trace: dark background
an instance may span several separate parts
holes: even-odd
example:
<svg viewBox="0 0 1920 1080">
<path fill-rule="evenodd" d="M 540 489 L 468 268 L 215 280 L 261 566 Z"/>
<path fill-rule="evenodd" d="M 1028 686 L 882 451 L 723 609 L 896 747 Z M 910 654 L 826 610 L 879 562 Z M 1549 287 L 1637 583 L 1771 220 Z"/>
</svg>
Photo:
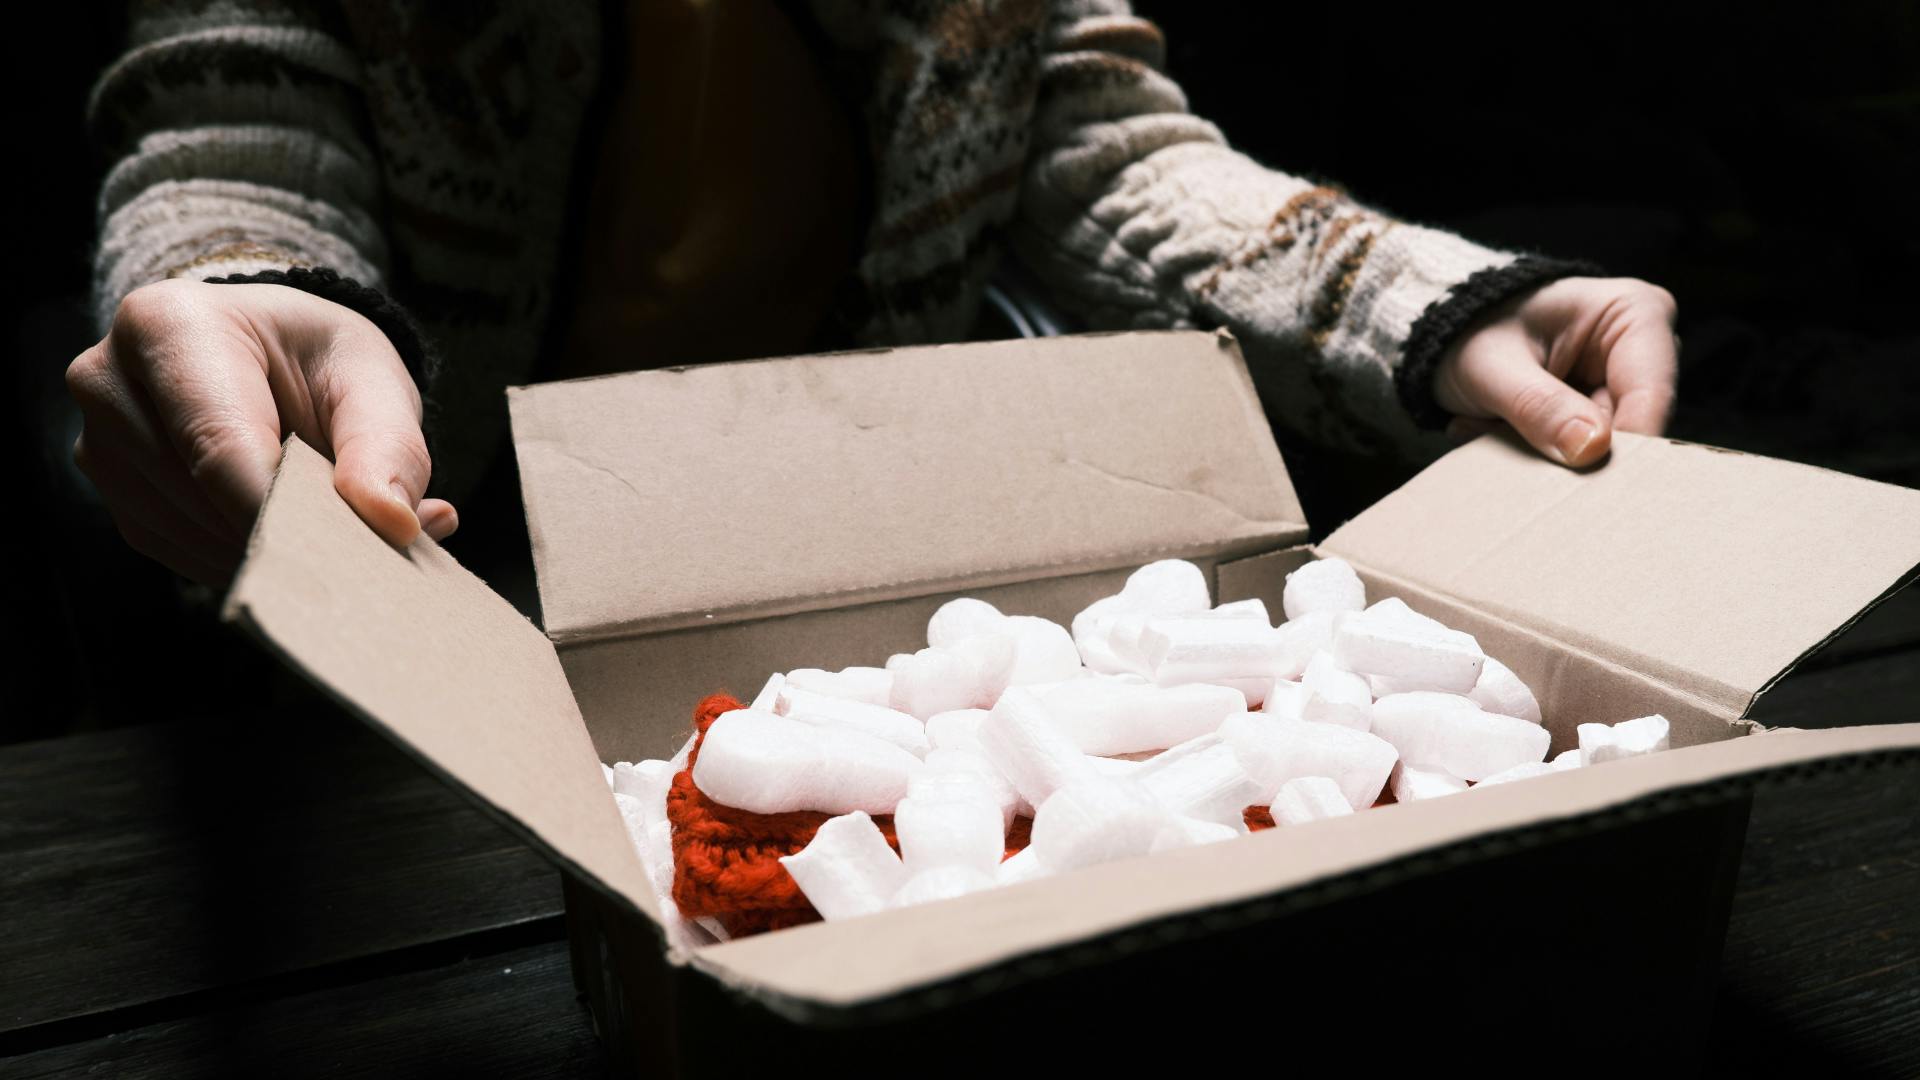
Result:
<svg viewBox="0 0 1920 1080">
<path fill-rule="evenodd" d="M 1685 353 L 1674 435 L 1816 463 L 1901 484 L 1920 485 L 1920 335 L 1912 321 L 1920 240 L 1920 6 L 1898 3 L 1716 8 L 1609 3 L 1577 27 L 1438 8 L 1391 15 L 1329 5 L 1222 5 L 1142 1 L 1168 34 L 1171 68 L 1197 112 L 1218 122 L 1239 147 L 1278 169 L 1340 182 L 1362 201 L 1405 219 L 1452 229 L 1486 244 L 1596 259 L 1615 273 L 1661 282 L 1679 297 Z M 6 457 L 14 462 L 6 626 L 17 671 L 0 683 L 0 742 L 227 708 L 264 674 L 254 651 L 213 622 L 211 600 L 126 550 L 70 465 L 73 421 L 60 376 L 67 362 L 93 341 L 84 309 L 95 196 L 104 163 L 91 151 L 80 121 L 88 86 L 122 45 L 110 3 L 41 8 L 46 24 L 9 74 L 16 122 L 12 259 L 7 260 Z M 1368 463 L 1325 458 L 1287 447 L 1310 516 L 1324 532 L 1401 478 Z M 452 546 L 476 543 L 470 526 Z"/>
<path fill-rule="evenodd" d="M 75 429 L 60 375 L 92 338 L 85 307 L 95 197 L 104 165 L 90 150 L 80 121 L 88 87 L 123 45 L 108 2 L 40 6 L 5 71 L 12 116 L 4 371 L 2 452 L 12 468 L 0 628 L 9 659 L 0 684 L 0 760 L 82 760 L 79 799 L 109 792 L 102 806 L 56 804 L 18 826 L 76 839 L 27 847 L 79 865 L 121 859 L 128 915 L 101 929 L 85 919 L 21 953 L 54 968 L 95 933 L 100 957 L 159 964 L 149 984 L 225 986 L 38 1034 L 36 1046 L 70 1043 L 86 1067 L 137 1047 L 179 1016 L 279 997 L 323 1064 L 377 1021 L 462 1061 L 498 1048 L 501 1011 L 474 1007 L 470 1028 L 441 1013 L 499 990 L 472 971 L 548 964 L 550 982 L 521 1000 L 566 1023 L 511 1039 L 529 1061 L 553 1062 L 554 1039 L 597 1061 L 567 986 L 549 865 L 455 801 L 411 762 L 310 699 L 212 617 L 215 600 L 126 550 L 68 461 Z M 1373 207 L 1496 245 L 1587 258 L 1675 291 L 1686 345 L 1674 434 L 1920 487 L 1920 333 L 1912 322 L 1920 245 L 1920 4 L 1793 4 L 1733 8 L 1613 3 L 1584 11 L 1580 27 L 1473 10 L 1138 1 L 1168 32 L 1172 73 L 1238 146 L 1280 170 L 1338 182 Z M 1909 796 L 1830 784 L 1808 799 L 1763 801 L 1742 872 L 1746 922 L 1728 952 L 1748 959 L 1715 1008 L 1721 1075 L 1862 1073 L 1825 1044 L 1863 1015 L 1854 1043 L 1885 1048 L 1913 1030 L 1875 1021 L 1900 1012 L 1850 994 L 1913 993 L 1897 974 L 1913 902 L 1895 863 L 1914 830 Z M 493 912 L 545 911 L 543 921 L 331 968 L 315 959 L 364 922 L 407 928 L 445 921 L 448 893 Z M 1812 673 L 1794 725 L 1847 722 L 1846 693 L 1914 701 L 1911 657 L 1856 646 L 1854 663 Z M 1324 533 L 1402 477 L 1290 445 L 1287 455 L 1311 518 Z M 350 1003 L 361 1026 L 333 1028 L 335 1013 L 307 1015 L 315 985 Z M 454 552 L 518 523 L 505 516 L 463 528 Z M 91 880 L 78 910 L 108 910 L 122 898 Z M 1596 1021 L 1591 1038 L 1632 1037 L 1631 1015 Z M 34 748 L 8 744 L 100 728 L 123 729 Z M 463 949 L 483 954 L 453 982 L 436 981 Z M 1551 1014 L 1552 1004 L 1518 999 L 1489 1007 Z M 1831 873 L 1808 884 L 1793 878 L 1808 857 Z M 282 1029 L 263 1024 L 240 1041 L 272 1042 Z M 210 1025 L 223 1044 L 237 1039 L 231 1018 Z M 202 838 L 182 856 L 171 846 L 175 832 Z M 362 893 L 324 888 L 338 871 Z M 286 969 L 280 983 L 244 980 Z M 81 970 L 69 981 L 113 983 Z M 393 970 L 395 983 L 358 983 Z"/>
</svg>

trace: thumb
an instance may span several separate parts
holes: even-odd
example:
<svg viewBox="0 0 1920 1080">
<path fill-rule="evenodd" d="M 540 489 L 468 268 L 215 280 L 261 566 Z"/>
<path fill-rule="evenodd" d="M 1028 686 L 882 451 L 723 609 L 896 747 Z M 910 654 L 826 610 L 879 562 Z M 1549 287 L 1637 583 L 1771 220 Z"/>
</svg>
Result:
<svg viewBox="0 0 1920 1080">
<path fill-rule="evenodd" d="M 343 359 L 331 386 L 336 388 L 328 415 L 328 439 L 334 451 L 336 489 L 377 534 L 396 546 L 407 546 L 421 533 L 420 504 L 431 474 L 430 459 L 421 430 L 419 397 L 409 377 L 390 348 Z"/>
<path fill-rule="evenodd" d="M 1465 397 L 1508 422 L 1532 446 L 1551 459 L 1574 468 L 1592 464 L 1604 458 L 1610 449 L 1612 418 L 1606 408 L 1544 369 L 1525 347 L 1484 351 L 1470 360 L 1463 355 L 1458 375 Z"/>
</svg>

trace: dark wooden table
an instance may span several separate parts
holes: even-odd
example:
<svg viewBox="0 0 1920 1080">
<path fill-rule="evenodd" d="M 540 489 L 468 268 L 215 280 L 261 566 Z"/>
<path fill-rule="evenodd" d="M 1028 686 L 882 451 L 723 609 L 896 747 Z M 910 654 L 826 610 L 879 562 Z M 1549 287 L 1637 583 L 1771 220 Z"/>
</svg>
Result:
<svg viewBox="0 0 1920 1080">
<path fill-rule="evenodd" d="M 0 1076 L 594 1076 L 604 1069 L 588 1016 L 570 981 L 557 874 L 540 858 L 360 725 L 301 696 L 268 727 L 179 722 L 0 747 Z M 1920 769 L 1906 768 L 1771 788 L 1757 795 L 1726 947 L 1712 1032 L 1716 1075 L 1772 1075 L 1796 1067 L 1818 1076 L 1920 1076 Z M 1920 587 L 1887 604 L 1765 699 L 1758 717 L 1774 725 L 1810 727 L 1920 720 Z"/>
</svg>

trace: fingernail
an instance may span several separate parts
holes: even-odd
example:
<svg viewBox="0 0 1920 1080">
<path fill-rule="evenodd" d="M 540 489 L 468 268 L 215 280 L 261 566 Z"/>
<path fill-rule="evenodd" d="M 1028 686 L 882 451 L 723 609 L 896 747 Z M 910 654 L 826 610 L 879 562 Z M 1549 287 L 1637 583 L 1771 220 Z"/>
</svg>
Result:
<svg viewBox="0 0 1920 1080">
<path fill-rule="evenodd" d="M 434 517 L 430 523 L 423 523 L 423 526 L 436 541 L 443 540 L 453 534 L 458 528 L 459 524 L 457 511 L 450 509 Z"/>
<path fill-rule="evenodd" d="M 411 510 L 415 507 L 415 502 L 409 491 L 400 483 L 396 481 L 390 484 L 390 491 L 397 502 Z"/>
<path fill-rule="evenodd" d="M 1562 464 L 1572 465 L 1584 462 L 1588 451 L 1598 436 L 1598 429 L 1589 421 L 1577 419 L 1564 425 L 1556 442 L 1556 450 Z"/>
</svg>

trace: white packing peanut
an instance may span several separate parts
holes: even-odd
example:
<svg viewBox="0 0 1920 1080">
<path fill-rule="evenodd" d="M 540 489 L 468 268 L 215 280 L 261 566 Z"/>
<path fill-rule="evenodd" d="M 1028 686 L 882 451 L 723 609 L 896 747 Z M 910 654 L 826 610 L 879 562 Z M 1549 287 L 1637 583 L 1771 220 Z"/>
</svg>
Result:
<svg viewBox="0 0 1920 1080">
<path fill-rule="evenodd" d="M 1228 718 L 1219 729 L 1220 736 L 1234 749 L 1242 765 L 1264 791 L 1277 791 L 1286 781 L 1305 776 L 1325 776 L 1334 779 L 1354 809 L 1365 809 L 1374 803 L 1385 786 L 1398 755 L 1393 746 L 1375 735 L 1336 725 L 1286 720 L 1255 713 L 1242 713 Z"/>
<path fill-rule="evenodd" d="M 969 796 L 955 790 L 935 797 L 905 797 L 894 811 L 895 828 L 906 869 L 910 875 L 940 866 L 959 865 L 990 875 L 1005 854 L 1005 828 L 1000 807 L 983 792 Z"/>
<path fill-rule="evenodd" d="M 1400 621 L 1411 625 L 1433 630 L 1445 630 L 1449 628 L 1439 621 L 1415 611 L 1398 597 L 1387 597 L 1364 609 L 1367 616 Z"/>
<path fill-rule="evenodd" d="M 1336 620 L 1335 613 L 1317 612 L 1287 621 L 1275 630 L 1280 639 L 1279 662 L 1273 674 L 1281 679 L 1298 680 L 1313 657 L 1320 652 L 1332 650 Z"/>
<path fill-rule="evenodd" d="M 1235 839 L 1244 834 L 1244 827 L 1239 830 L 1218 822 L 1186 817 L 1178 817 L 1162 827 L 1149 848 L 1150 854 L 1184 847 L 1195 846 Z"/>
<path fill-rule="evenodd" d="M 946 865 L 923 870 L 911 877 L 890 900 L 888 907 L 896 908 L 954 898 L 994 887 L 996 883 L 995 874 L 970 866 Z"/>
<path fill-rule="evenodd" d="M 1476 641 L 1469 635 L 1453 630 L 1432 630 L 1400 620 L 1363 615 L 1342 620 L 1334 638 L 1333 656 L 1344 669 L 1360 674 L 1388 677 L 1399 685 L 1466 694 L 1476 684 L 1485 658 Z"/>
<path fill-rule="evenodd" d="M 890 813 L 905 794 L 910 775 L 923 765 L 918 757 L 889 742 L 861 732 L 806 724 L 773 714 L 738 710 L 723 714 L 708 728 L 693 770 L 693 780 L 700 790 L 721 804 L 756 813 L 777 813 L 804 810 L 837 815 L 858 811 L 879 814 Z"/>
<path fill-rule="evenodd" d="M 1416 768 L 1403 760 L 1397 764 L 1391 779 L 1391 788 L 1397 802 L 1406 803 L 1458 793 L 1469 789 L 1466 782 L 1442 770 L 1431 770 Z"/>
<path fill-rule="evenodd" d="M 975 598 L 963 597 L 946 602 L 930 617 L 927 629 L 928 646 L 942 648 L 951 646 L 966 638 L 985 633 L 1004 631 L 1007 616 L 992 604 Z"/>
<path fill-rule="evenodd" d="M 1116 674 L 1129 670 L 1111 648 L 1110 639 L 1112 625 L 1116 618 L 1127 611 L 1120 596 L 1116 594 L 1094 602 L 1076 615 L 1071 624 L 1071 633 L 1082 660 L 1087 668 L 1102 674 Z"/>
<path fill-rule="evenodd" d="M 1016 686 L 1050 682 L 1077 677 L 1082 674 L 1081 659 L 1077 646 L 1067 629 L 1045 618 L 1021 615 L 1007 617 L 1003 633 L 1013 641 L 1015 657 L 1007 685 Z"/>
<path fill-rule="evenodd" d="M 1155 750 L 1172 746 L 1216 729 L 1222 720 L 1246 707 L 1245 695 L 1231 688 L 1202 683 L 1163 687 L 1104 676 L 1093 676 L 1027 689 L 1043 707 L 1053 727 L 1085 753 L 1105 756 Z"/>
<path fill-rule="evenodd" d="M 1265 696 L 1260 711 L 1285 719 L 1299 720 L 1303 718 L 1308 696 L 1307 688 L 1299 682 L 1284 680 L 1274 680 Z"/>
<path fill-rule="evenodd" d="M 1052 870 L 1063 871 L 1149 853 L 1164 826 L 1171 822 L 1172 816 L 1142 783 L 1085 775 L 1062 785 L 1037 807 L 1031 831 L 1031 843 L 1039 859 Z"/>
<path fill-rule="evenodd" d="M 831 818 L 820 826 L 810 843 L 799 853 L 779 859 L 809 902 L 827 920 L 855 917 L 882 910 L 907 882 L 905 866 L 867 813 L 856 812 Z M 699 760 L 706 760 L 704 746 Z"/>
<path fill-rule="evenodd" d="M 1283 784 L 1271 802 L 1270 813 L 1278 826 L 1296 826 L 1328 818 L 1353 814 L 1354 809 L 1335 781 L 1325 776 L 1305 776 L 1292 779 Z"/>
<path fill-rule="evenodd" d="M 1003 695 L 980 728 L 980 741 L 988 761 L 1031 806 L 1039 807 L 1059 786 L 1076 777 L 1093 775 L 1085 754 L 1057 725 L 1048 708 L 1030 688 L 1012 688 Z"/>
<path fill-rule="evenodd" d="M 1283 659 L 1284 637 L 1265 623 L 1250 619 L 1182 618 L 1161 618 L 1147 622 L 1139 635 L 1139 655 L 1151 679 L 1160 686 L 1228 680 L 1270 680 Z"/>
<path fill-rule="evenodd" d="M 1244 808 L 1257 803 L 1266 790 L 1244 770 L 1233 748 L 1213 734 L 1208 737 L 1212 744 L 1194 749 L 1168 750 L 1169 762 L 1150 768 L 1143 766 L 1134 776 L 1174 815 L 1226 825 L 1237 832 L 1244 831 Z M 1157 757 L 1146 764 L 1156 765 Z"/>
<path fill-rule="evenodd" d="M 846 698 L 832 697 L 795 688 L 790 681 L 777 697 L 777 712 L 793 720 L 818 726 L 841 728 L 860 732 L 883 739 L 922 758 L 931 748 L 924 723 L 908 714 L 883 706 Z"/>
<path fill-rule="evenodd" d="M 1141 567 L 1131 574 L 1119 594 L 1129 609 L 1160 615 L 1175 615 L 1199 613 L 1210 610 L 1211 600 L 1204 573 L 1196 564 L 1183 560 L 1160 560 Z"/>
<path fill-rule="evenodd" d="M 1577 730 L 1583 760 L 1587 765 L 1667 750 L 1670 744 L 1670 724 L 1663 715 L 1655 714 L 1611 725 L 1581 724 Z"/>
<path fill-rule="evenodd" d="M 815 668 L 796 669 L 785 674 L 784 685 L 789 689 L 888 707 L 891 697 L 893 674 L 884 668 L 876 667 L 851 666 L 837 671 L 827 671 Z"/>
<path fill-rule="evenodd" d="M 1489 656 L 1485 659 L 1480 675 L 1468 696 L 1487 711 L 1521 718 L 1536 724 L 1542 723 L 1542 713 L 1536 697 L 1523 681 L 1506 665 Z"/>
<path fill-rule="evenodd" d="M 1467 781 L 1477 781 L 1518 764 L 1543 761 L 1552 739 L 1546 728 L 1521 719 L 1483 711 L 1469 699 L 1438 693 L 1409 693 L 1382 698 L 1373 706 L 1373 732 L 1394 745 L 1402 758 L 1417 769 L 1445 772 Z"/>
<path fill-rule="evenodd" d="M 1205 613 L 1206 617 L 1251 619 L 1270 626 L 1272 621 L 1264 601 L 1257 597 L 1217 605 L 1209 612 Z"/>
<path fill-rule="evenodd" d="M 1369 731 L 1371 724 L 1372 697 L 1365 679 L 1340 668 L 1330 652 L 1316 654 L 1303 673 L 1300 684 L 1305 693 L 1301 705 L 1300 718 L 1310 722 L 1335 724 L 1361 731 Z"/>
<path fill-rule="evenodd" d="M 1007 685 L 1015 658 L 1014 643 L 1007 636 L 990 634 L 968 637 L 949 647 L 929 647 L 912 654 L 897 655 L 888 662 L 893 678 L 890 707 L 923 720 L 940 712 L 969 708 L 991 708 Z"/>
<path fill-rule="evenodd" d="M 1287 575 L 1283 591 L 1283 611 L 1289 621 L 1311 614 L 1362 610 L 1366 607 L 1364 586 L 1349 563 L 1340 558 L 1324 558 L 1310 562 Z"/>
<path fill-rule="evenodd" d="M 927 719 L 925 729 L 930 745 L 936 749 L 960 749 L 979 750 L 979 728 L 988 715 L 988 710 L 973 708 L 938 713 Z"/>
<path fill-rule="evenodd" d="M 1051 872 L 1040 860 L 1036 851 L 1030 846 L 1001 862 L 996 871 L 996 885 L 1005 886 L 1038 879 L 1046 876 Z"/>
<path fill-rule="evenodd" d="M 916 772 L 909 781 L 907 798 L 941 798 L 982 799 L 999 808 L 1003 831 L 1010 827 L 1023 801 L 1005 777 L 995 768 L 982 751 L 957 749 L 935 749 L 928 754 L 924 768 Z"/>
</svg>

